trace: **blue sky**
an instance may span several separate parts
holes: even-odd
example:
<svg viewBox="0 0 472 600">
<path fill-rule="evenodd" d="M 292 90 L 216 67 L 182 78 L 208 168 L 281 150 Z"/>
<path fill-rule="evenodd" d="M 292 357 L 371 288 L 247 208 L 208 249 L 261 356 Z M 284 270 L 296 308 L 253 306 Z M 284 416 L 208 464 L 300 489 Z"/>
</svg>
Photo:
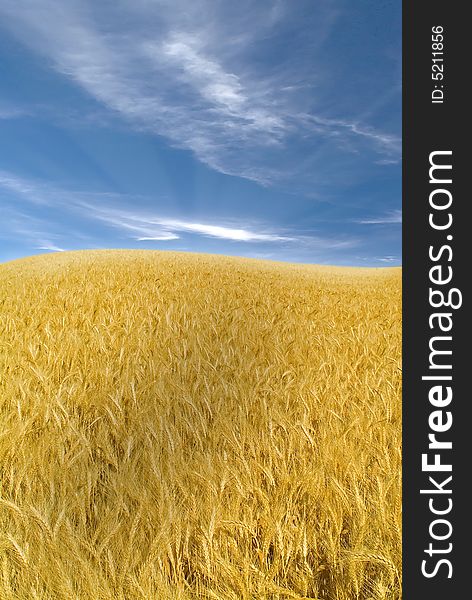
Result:
<svg viewBox="0 0 472 600">
<path fill-rule="evenodd" d="M 207 252 L 310 263 L 374 266 L 401 264 L 401 3 L 397 0 L 110 0 L 1 0 L 0 5 L 0 262 L 37 253 L 88 248 L 138 248 Z"/>
</svg>

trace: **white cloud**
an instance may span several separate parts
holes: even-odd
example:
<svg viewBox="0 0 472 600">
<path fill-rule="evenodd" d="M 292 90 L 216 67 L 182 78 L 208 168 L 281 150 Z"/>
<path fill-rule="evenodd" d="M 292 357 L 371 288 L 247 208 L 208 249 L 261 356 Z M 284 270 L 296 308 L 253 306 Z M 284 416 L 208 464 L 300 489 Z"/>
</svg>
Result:
<svg viewBox="0 0 472 600">
<path fill-rule="evenodd" d="M 41 250 L 45 250 L 55 252 L 62 252 L 67 251 L 63 248 L 59 247 L 56 245 L 52 243 L 46 242 L 42 242 L 42 245 L 37 246 L 36 248 Z"/>
<path fill-rule="evenodd" d="M 275 234 L 251 231 L 246 229 L 229 227 L 225 226 L 199 223 L 194 223 L 185 221 L 160 219 L 150 221 L 161 225 L 170 230 L 177 231 L 182 231 L 199 234 L 204 236 L 220 238 L 229 240 L 247 242 L 258 241 L 263 242 L 286 241 L 294 241 L 294 238 Z"/>
<path fill-rule="evenodd" d="M 366 225 L 375 224 L 402 224 L 402 210 L 392 210 L 385 214 L 377 217 L 367 218 L 361 220 L 355 221 L 359 224 L 368 224 Z"/>
<path fill-rule="evenodd" d="M 384 263 L 396 263 L 401 264 L 401 257 L 394 255 L 388 255 L 379 257 L 365 256 L 355 256 L 354 258 L 361 261 L 370 263 L 370 264 L 379 262 Z"/>
<path fill-rule="evenodd" d="M 376 164 L 384 164 L 397 163 L 399 159 L 399 153 L 401 149 L 401 139 L 397 136 L 391 134 L 387 134 L 376 130 L 372 127 L 365 126 L 358 122 L 345 120 L 333 119 L 312 115 L 302 115 L 302 120 L 313 123 L 318 132 L 324 132 L 328 135 L 337 136 L 344 130 L 349 132 L 357 136 L 370 140 L 385 150 L 385 152 L 394 154 L 396 157 L 377 160 Z"/>
<path fill-rule="evenodd" d="M 63 222 L 72 223 L 76 229 L 82 226 L 83 231 L 89 231 L 91 223 L 101 223 L 107 227 L 118 231 L 127 238 L 137 241 L 173 241 L 179 239 L 183 233 L 241 243 L 283 245 L 287 248 L 302 248 L 306 250 L 340 250 L 355 247 L 360 241 L 352 237 L 300 235 L 285 229 L 269 227 L 260 224 L 252 223 L 250 227 L 238 220 L 219 222 L 204 222 L 170 218 L 143 210 L 131 210 L 122 206 L 131 204 L 135 199 L 118 195 L 68 190 L 44 183 L 27 180 L 6 172 L 0 172 L 0 187 L 8 191 L 12 196 L 21 198 L 24 210 L 20 213 L 17 209 L 10 210 L 9 222 L 18 235 L 34 241 L 36 247 L 58 251 L 62 249 L 57 243 L 43 240 L 73 240 L 82 244 L 84 235 L 73 233 L 72 228 L 64 228 Z M 27 211 L 27 204 L 34 206 L 39 203 L 48 208 L 47 221 L 30 216 Z"/>
<path fill-rule="evenodd" d="M 287 247 L 292 246 L 315 249 L 337 250 L 351 248 L 358 244 L 359 240 L 352 237 L 320 236 L 298 235 L 289 231 L 276 231 L 267 228 L 253 226 L 249 228 L 240 225 L 228 224 L 202 223 L 176 219 L 165 218 L 152 214 L 132 212 L 126 210 L 103 206 L 97 207 L 80 201 L 78 205 L 83 208 L 88 216 L 101 221 L 113 227 L 125 231 L 134 239 L 138 241 L 167 240 L 178 239 L 180 233 L 186 233 L 236 242 L 255 243 L 274 243 L 283 244 Z"/>
<path fill-rule="evenodd" d="M 378 261 L 383 262 L 388 262 L 386 263 L 394 262 L 398 262 L 398 257 L 394 256 L 384 256 L 386 257 L 381 257 L 377 259 Z"/>
<path fill-rule="evenodd" d="M 88 0 L 64 2 L 60 0 L 3 0 L 0 6 L 4 24 L 28 45 L 45 56 L 56 70 L 72 80 L 111 111 L 121 115 L 133 126 L 165 137 L 175 146 L 189 150 L 203 163 L 220 172 L 249 179 L 264 185 L 293 179 L 294 170 L 299 179 L 301 164 L 290 165 L 290 150 L 298 144 L 338 143 L 342 138 L 352 144 L 368 143 L 375 154 L 391 159 L 399 150 L 399 139 L 351 119 L 334 119 L 307 113 L 299 109 L 305 101 L 296 92 L 314 80 L 313 67 L 289 60 L 276 72 L 246 56 L 257 43 L 267 42 L 280 24 L 287 9 L 280 0 L 260 4 L 241 2 L 240 10 L 233 11 L 231 20 L 224 12 L 229 6 L 208 0 L 151 2 L 143 0 L 122 1 L 114 9 L 108 2 L 105 8 Z M 311 39 L 325 39 L 335 22 L 335 10 L 326 5 L 317 8 Z M 313 165 L 305 165 L 304 177 L 312 177 Z"/>
<path fill-rule="evenodd" d="M 233 73 L 225 71 L 222 65 L 216 59 L 205 56 L 205 52 L 201 40 L 197 37 L 180 32 L 174 34 L 157 47 L 153 44 L 147 45 L 146 50 L 152 58 L 162 62 L 168 61 L 170 67 L 176 71 L 176 80 L 186 82 L 195 92 L 199 96 L 211 106 L 216 114 L 227 119 L 225 127 L 233 129 L 234 124 L 246 131 L 252 130 L 269 133 L 275 136 L 283 131 L 287 126 L 282 116 L 277 114 L 275 107 L 268 107 L 262 102 L 257 101 L 257 92 L 254 88 L 246 90 L 241 77 Z"/>
<path fill-rule="evenodd" d="M 163 232 L 162 234 L 155 234 L 152 236 L 144 237 L 140 237 L 134 238 L 138 241 L 167 241 L 179 239 L 181 238 L 177 235 L 173 233 L 167 233 Z"/>
<path fill-rule="evenodd" d="M 296 238 L 271 232 L 252 230 L 244 228 L 210 223 L 203 223 L 162 217 L 142 212 L 134 212 L 116 207 L 116 204 L 130 199 L 111 194 L 79 192 L 59 188 L 19 177 L 7 172 L 0 172 L 0 187 L 8 192 L 34 204 L 43 204 L 53 208 L 81 214 L 82 218 L 99 221 L 107 225 L 125 232 L 130 237 L 139 241 L 169 241 L 179 239 L 178 232 L 183 232 L 210 237 L 242 242 L 296 242 Z M 114 200 L 115 206 L 109 204 Z"/>
<path fill-rule="evenodd" d="M 203 55 L 202 51 L 198 49 L 198 41 L 187 35 L 181 34 L 174 34 L 173 38 L 159 45 L 149 44 L 146 48 L 151 58 L 159 60 L 163 55 L 177 69 L 181 69 L 180 78 L 194 87 L 199 94 L 210 102 L 223 107 L 230 113 L 240 113 L 243 105 L 247 102 L 247 98 L 244 94 L 242 85 L 238 76 L 234 74 L 225 72 L 221 65 L 215 60 L 211 60 Z"/>
<path fill-rule="evenodd" d="M 179 239 L 178 233 L 186 233 L 240 242 L 295 242 L 297 238 L 277 233 L 218 224 L 194 222 L 183 220 L 163 218 L 153 214 L 139 213 L 111 207 L 95 206 L 79 201 L 79 206 L 83 207 L 88 215 L 111 226 L 122 230 L 126 232 L 137 241 L 172 240 Z"/>
</svg>

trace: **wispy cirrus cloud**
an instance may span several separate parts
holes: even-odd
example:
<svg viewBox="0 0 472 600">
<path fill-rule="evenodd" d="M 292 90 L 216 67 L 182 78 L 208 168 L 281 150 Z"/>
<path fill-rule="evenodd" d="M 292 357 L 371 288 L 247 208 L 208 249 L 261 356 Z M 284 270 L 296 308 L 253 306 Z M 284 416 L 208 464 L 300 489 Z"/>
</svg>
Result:
<svg viewBox="0 0 472 600">
<path fill-rule="evenodd" d="M 285 235 L 240 227 L 234 227 L 226 225 L 194 222 L 187 220 L 163 218 L 153 214 L 132 212 L 128 210 L 109 207 L 95 207 L 84 203 L 80 204 L 95 218 L 114 227 L 128 232 L 138 241 L 164 241 L 178 239 L 181 232 L 233 241 L 242 242 L 295 242 L 295 238 Z"/>
<path fill-rule="evenodd" d="M 402 224 L 402 210 L 392 210 L 382 215 L 374 217 L 370 217 L 356 221 L 356 223 L 366 225 L 373 225 L 377 224 L 381 225 L 388 224 Z"/>
<path fill-rule="evenodd" d="M 26 180 L 15 176 L 5 171 L 0 171 L 0 187 L 9 192 L 27 196 L 29 201 L 36 202 L 42 197 L 41 185 L 32 185 Z"/>
<path fill-rule="evenodd" d="M 139 213 L 111 207 L 94 207 L 85 203 L 80 203 L 90 216 L 111 226 L 124 231 L 131 235 L 136 241 L 162 241 L 178 239 L 182 233 L 242 243 L 276 243 L 288 246 L 292 245 L 333 250 L 351 248 L 358 244 L 358 239 L 351 236 L 338 237 L 332 236 L 301 235 L 285 230 L 281 231 L 255 225 L 250 228 L 246 228 L 239 223 L 227 223 L 221 224 L 194 222 L 187 220 L 163 218 L 151 213 Z"/>
<path fill-rule="evenodd" d="M 373 128 L 355 121 L 352 122 L 338 119 L 331 119 L 323 117 L 311 115 L 304 115 L 302 119 L 319 127 L 324 128 L 325 134 L 333 136 L 339 136 L 340 132 L 349 132 L 355 135 L 368 139 L 378 146 L 379 148 L 392 155 L 392 158 L 380 159 L 376 163 L 388 164 L 400 161 L 401 140 L 398 136 L 378 131 Z"/>
<path fill-rule="evenodd" d="M 356 246 L 359 240 L 351 236 L 302 235 L 288 230 L 255 223 L 250 226 L 236 219 L 205 222 L 163 216 L 143 209 L 130 210 L 127 206 L 133 203 L 133 198 L 119 195 L 69 190 L 46 183 L 25 179 L 4 171 L 0 175 L 0 189 L 7 193 L 6 199 L 10 198 L 11 205 L 6 234 L 22 236 L 39 249 L 62 251 L 61 243 L 87 240 L 93 240 L 89 231 L 98 224 L 118 232 L 118 239 L 129 239 L 141 242 L 170 242 L 180 239 L 183 235 L 198 236 L 242 244 L 274 244 L 278 247 L 301 247 L 322 250 L 341 250 Z M 47 207 L 47 219 L 35 217 L 28 209 L 28 204 L 31 209 Z M 21 198 L 23 207 L 21 213 L 14 207 L 16 198 Z M 74 222 L 74 229 L 63 225 Z"/>
<path fill-rule="evenodd" d="M 10 203 L 1 195 L 2 187 L 2 180 L 0 177 L 0 198 L 3 202 L 2 211 L 2 219 L 0 223 L 0 240 L 7 240 L 24 245 L 30 248 L 34 249 L 58 252 L 65 251 L 65 248 L 58 245 L 58 240 L 64 240 L 67 234 L 43 218 L 32 213 L 23 205 L 20 209 L 16 203 Z M 21 188 L 26 189 L 26 185 Z M 27 188 L 30 192 L 31 187 Z M 10 188 L 6 189 L 10 192 Z"/>
<path fill-rule="evenodd" d="M 305 157 L 321 145 L 353 154 L 372 153 L 372 160 L 396 162 L 399 155 L 399 139 L 358 120 L 329 114 L 326 108 L 307 112 L 305 102 L 298 92 L 305 86 L 319 85 L 320 74 L 313 72 L 312 64 L 287 58 L 276 68 L 256 62 L 253 55 L 260 49 L 266 50 L 271 38 L 286 35 L 287 8 L 284 2 L 242 3 L 239 11 L 229 11 L 228 5 L 202 0 L 192 2 L 181 0 L 152 3 L 141 0 L 119 2 L 113 10 L 108 4 L 106 11 L 91 1 L 32 0 L 21 2 L 4 0 L 0 8 L 5 24 L 27 45 L 47 58 L 55 70 L 74 82 L 109 110 L 122 117 L 132 126 L 164 137 L 173 145 L 190 151 L 202 162 L 216 171 L 248 179 L 263 185 L 289 183 L 310 186 L 316 173 L 321 180 L 325 164 L 316 156 L 311 162 L 297 160 L 301 148 Z M 318 45 L 330 34 L 339 12 L 334 3 L 321 3 L 306 26 L 311 28 L 310 42 L 305 49 L 307 54 L 320 51 Z"/>
</svg>

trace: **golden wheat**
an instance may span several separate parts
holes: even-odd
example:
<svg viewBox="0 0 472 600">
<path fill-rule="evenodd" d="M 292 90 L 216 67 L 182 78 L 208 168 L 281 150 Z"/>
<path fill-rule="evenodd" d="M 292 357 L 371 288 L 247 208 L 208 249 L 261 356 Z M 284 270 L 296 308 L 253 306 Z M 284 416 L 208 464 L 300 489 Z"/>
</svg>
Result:
<svg viewBox="0 0 472 600">
<path fill-rule="evenodd" d="M 223 257 L 147 251 L 86 251 L 28 258 L 0 265 L 1 340 L 0 345 L 0 599 L 192 600 L 199 598 L 222 600 L 399 600 L 401 593 L 401 411 L 400 394 L 401 310 L 400 269 L 353 269 L 294 265 Z"/>
</svg>

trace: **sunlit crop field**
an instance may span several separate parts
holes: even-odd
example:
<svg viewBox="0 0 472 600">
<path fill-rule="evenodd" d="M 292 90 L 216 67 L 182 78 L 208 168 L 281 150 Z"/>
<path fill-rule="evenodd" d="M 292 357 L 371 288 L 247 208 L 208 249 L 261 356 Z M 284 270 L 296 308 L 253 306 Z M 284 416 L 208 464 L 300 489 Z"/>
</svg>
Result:
<svg viewBox="0 0 472 600">
<path fill-rule="evenodd" d="M 286 600 L 398 600 L 401 596 L 401 269 L 354 269 L 308 266 L 213 256 L 147 251 L 85 251 L 33 257 L 0 265 L 0 599 L 103 600 Z"/>
</svg>

